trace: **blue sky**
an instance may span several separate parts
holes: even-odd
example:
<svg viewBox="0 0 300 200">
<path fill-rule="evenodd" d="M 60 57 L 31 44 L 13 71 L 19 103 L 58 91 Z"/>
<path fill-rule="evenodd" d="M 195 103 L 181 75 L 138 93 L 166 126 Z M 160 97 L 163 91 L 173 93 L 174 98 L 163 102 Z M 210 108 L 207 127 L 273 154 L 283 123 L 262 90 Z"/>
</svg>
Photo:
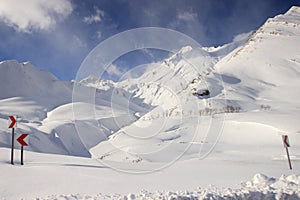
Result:
<svg viewBox="0 0 300 200">
<path fill-rule="evenodd" d="M 161 27 L 173 29 L 186 34 L 196 40 L 203 46 L 215 46 L 231 42 L 236 35 L 255 30 L 263 24 L 267 18 L 286 12 L 293 5 L 300 5 L 300 0 L 50 0 L 28 0 L 24 1 L 14 0 L 0 0 L 0 60 L 16 59 L 20 62 L 31 61 L 36 67 L 48 70 L 62 80 L 73 80 L 81 63 L 88 53 L 102 41 L 117 33 L 134 28 L 143 27 Z M 129 63 L 133 64 L 140 63 L 129 56 L 122 67 Z M 138 57 L 145 60 L 152 59 L 146 54 Z"/>
</svg>

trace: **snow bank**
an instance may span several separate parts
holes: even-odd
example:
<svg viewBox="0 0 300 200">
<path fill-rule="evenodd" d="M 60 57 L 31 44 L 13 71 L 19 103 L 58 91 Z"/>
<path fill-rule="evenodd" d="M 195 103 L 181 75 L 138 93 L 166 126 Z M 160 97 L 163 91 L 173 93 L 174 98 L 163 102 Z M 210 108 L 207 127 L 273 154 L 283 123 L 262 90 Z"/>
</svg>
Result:
<svg viewBox="0 0 300 200">
<path fill-rule="evenodd" d="M 36 198 L 40 200 L 44 199 L 50 200 L 54 199 L 65 200 L 75 200 L 79 199 L 83 200 L 87 199 L 91 200 L 94 199 L 108 199 L 131 200 L 165 199 L 166 200 L 193 200 L 200 199 L 198 200 L 215 199 L 283 199 L 300 199 L 300 175 L 291 175 L 287 176 L 283 175 L 278 179 L 261 174 L 256 174 L 251 180 L 241 184 L 241 187 L 238 189 L 229 189 L 231 188 L 222 189 L 212 186 L 206 189 L 199 188 L 193 191 L 175 191 L 177 192 L 165 191 L 149 192 L 145 190 L 137 194 L 130 193 L 127 195 L 121 195 L 117 194 L 111 195 L 103 194 L 99 194 L 96 196 L 82 195 L 78 194 L 74 195 L 64 195 L 52 196 L 44 198 Z"/>
</svg>

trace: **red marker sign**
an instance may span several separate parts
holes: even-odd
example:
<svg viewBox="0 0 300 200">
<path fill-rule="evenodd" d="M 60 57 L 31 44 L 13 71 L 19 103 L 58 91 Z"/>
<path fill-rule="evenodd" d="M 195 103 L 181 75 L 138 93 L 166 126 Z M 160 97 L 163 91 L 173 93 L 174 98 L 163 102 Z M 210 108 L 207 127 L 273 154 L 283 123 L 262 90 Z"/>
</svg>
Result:
<svg viewBox="0 0 300 200">
<path fill-rule="evenodd" d="M 24 153 L 23 154 L 24 148 L 24 146 L 28 146 L 28 144 L 23 140 L 29 135 L 27 134 L 22 134 L 17 140 L 21 145 L 21 165 L 24 165 L 23 159 L 23 155 Z"/>
<path fill-rule="evenodd" d="M 282 138 L 284 146 L 284 147 L 288 148 L 286 147 L 290 147 L 290 145 L 289 140 L 287 135 L 282 135 Z"/>
<path fill-rule="evenodd" d="M 16 140 L 23 146 L 28 146 L 28 144 L 23 140 L 29 135 L 27 134 L 23 134 Z"/>
<path fill-rule="evenodd" d="M 9 128 L 14 128 L 16 124 L 17 121 L 16 120 L 14 116 L 9 116 L 9 121 L 10 123 Z"/>
</svg>

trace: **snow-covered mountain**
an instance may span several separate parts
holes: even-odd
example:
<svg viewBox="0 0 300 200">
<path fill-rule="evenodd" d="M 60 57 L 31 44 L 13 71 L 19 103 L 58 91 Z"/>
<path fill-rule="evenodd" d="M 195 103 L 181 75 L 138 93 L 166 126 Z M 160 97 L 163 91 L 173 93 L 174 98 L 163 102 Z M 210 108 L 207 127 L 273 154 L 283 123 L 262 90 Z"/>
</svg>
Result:
<svg viewBox="0 0 300 200">
<path fill-rule="evenodd" d="M 30 63 L 20 63 L 13 61 L 4 61 L 0 63 L 0 81 L 2 86 L 0 90 L 0 120 L 2 125 L 0 128 L 0 146 L 10 146 L 10 130 L 7 129 L 7 120 L 9 115 L 15 115 L 18 119 L 18 123 L 17 134 L 27 133 L 30 135 L 28 150 L 51 153 L 72 155 L 90 157 L 89 149 L 103 140 L 106 140 L 108 136 L 121 127 L 130 123 L 136 118 L 135 113 L 144 113 L 148 107 L 138 99 L 131 99 L 130 110 L 128 113 L 127 97 L 131 95 L 124 90 L 112 87 L 107 88 L 105 82 L 102 89 L 97 90 L 96 99 L 97 106 L 82 102 L 76 102 L 72 103 L 72 96 L 73 82 L 66 82 L 60 81 L 49 72 L 38 70 Z M 113 92 L 119 93 L 114 95 L 117 99 L 116 104 L 116 108 L 114 111 L 110 108 L 111 102 L 111 97 Z M 78 118 L 74 119 L 72 107 L 80 108 L 82 115 Z M 83 83 L 84 91 L 88 92 L 92 90 L 88 84 L 92 82 L 87 79 L 82 81 Z M 86 135 L 78 136 L 77 129 L 86 130 Z M 74 123 L 76 119 L 77 128 Z"/>
<path fill-rule="evenodd" d="M 237 48 L 238 48 L 244 45 L 250 38 L 253 33 L 252 31 L 248 33 L 243 33 L 236 36 L 234 38 L 232 42 L 221 46 L 207 47 L 202 47 L 204 50 L 208 52 L 211 56 L 221 59 Z"/>
<path fill-rule="evenodd" d="M 58 81 L 52 74 L 37 69 L 30 63 L 19 63 L 15 61 L 4 61 L 0 63 L 0 123 L 7 124 L 8 115 L 17 115 L 19 119 L 17 134 L 29 133 L 29 150 L 33 151 L 90 157 L 106 161 L 154 162 L 161 163 L 183 158 L 203 157 L 208 154 L 218 141 L 227 145 L 234 144 L 241 140 L 244 145 L 255 144 L 282 145 L 277 142 L 278 134 L 287 133 L 292 139 L 299 137 L 300 128 L 297 122 L 299 118 L 300 49 L 300 8 L 292 7 L 287 13 L 268 20 L 262 27 L 252 34 L 237 38 L 232 43 L 216 48 L 201 48 L 183 47 L 179 52 L 160 62 L 148 65 L 144 74 L 140 77 L 116 83 L 90 76 L 78 83 Z M 73 89 L 74 83 L 82 88 L 83 93 L 79 99 L 85 100 L 85 93 L 95 92 L 94 104 L 83 101 L 72 102 Z M 0 145 L 10 147 L 10 133 L 6 126 L 0 126 Z M 74 117 L 74 109 L 81 114 Z M 226 155 L 226 149 L 219 150 Z M 250 132 L 249 127 L 256 132 Z"/>
<path fill-rule="evenodd" d="M 300 11 L 299 7 L 292 7 L 287 13 L 268 20 L 261 28 L 256 31 L 245 45 L 228 55 L 215 65 L 216 70 L 220 73 L 224 75 L 223 81 L 227 91 L 226 96 L 227 100 L 233 102 L 240 104 L 243 109 L 248 109 L 248 111 L 259 109 L 259 105 L 263 109 L 269 109 L 270 118 L 259 119 L 260 123 L 275 127 L 285 132 L 298 132 L 300 129 L 295 119 L 299 119 L 299 102 L 300 92 L 299 88 L 300 84 L 300 59 L 299 55 L 300 49 Z M 290 116 L 292 118 L 282 123 L 278 123 L 278 118 L 286 118 L 282 115 Z"/>
<path fill-rule="evenodd" d="M 127 90 L 136 96 L 144 99 L 146 103 L 157 107 L 129 126 L 120 130 L 107 141 L 101 143 L 93 149 L 94 155 L 103 155 L 102 159 L 110 159 L 119 160 L 125 157 L 130 157 L 126 154 L 137 156 L 136 160 L 144 160 L 160 162 L 175 160 L 180 152 L 185 152 L 184 156 L 193 157 L 201 150 L 201 155 L 205 155 L 219 138 L 213 127 L 220 126 L 224 122 L 223 134 L 229 137 L 223 137 L 223 141 L 233 143 L 232 138 L 239 139 L 247 144 L 256 143 L 263 144 L 272 143 L 276 144 L 280 134 L 289 134 L 291 138 L 299 137 L 300 128 L 297 122 L 299 118 L 300 76 L 299 54 L 300 50 L 300 19 L 298 7 L 292 7 L 287 13 L 268 20 L 260 29 L 253 33 L 247 42 L 240 40 L 241 46 L 228 54 L 219 61 L 221 53 L 214 56 L 212 53 L 186 47 L 161 63 L 152 64 L 144 75 L 134 80 L 121 82 L 117 85 Z M 199 117 L 202 113 L 211 114 L 216 118 L 211 121 L 205 121 L 206 117 Z M 208 98 L 204 96 L 194 95 L 199 94 L 208 89 L 210 93 Z M 223 112 L 242 112 L 228 115 L 225 122 Z M 151 139 L 146 141 L 142 138 L 152 135 Z M 255 132 L 247 132 L 251 126 Z M 261 132 L 269 132 L 262 137 Z M 204 147 L 203 143 L 211 144 Z M 257 143 L 255 137 L 259 138 Z M 201 124 L 197 120 L 201 119 Z"/>
<path fill-rule="evenodd" d="M 9 108 L 8 110 L 10 114 L 14 114 L 26 117 L 29 120 L 36 118 L 41 119 L 46 115 L 47 110 L 51 110 L 56 107 L 63 104 L 71 102 L 72 87 L 70 83 L 67 83 L 60 81 L 50 73 L 46 71 L 41 70 L 37 70 L 30 62 L 23 63 L 19 63 L 16 61 L 12 60 L 10 61 L 4 61 L 0 63 L 0 75 L 1 93 L 0 95 L 1 99 L 6 101 L 1 103 L 1 108 L 4 109 Z M 21 103 L 26 104 L 32 104 L 32 107 L 37 106 L 37 107 L 21 112 L 17 106 L 13 107 L 13 103 L 16 99 L 17 97 Z M 1 114 L 4 114 L 2 109 Z"/>
<path fill-rule="evenodd" d="M 0 190 L 0 199 L 92 199 L 130 199 L 159 198 L 178 199 L 211 198 L 222 199 L 226 198 L 237 199 L 244 198 L 299 199 L 299 177 L 300 145 L 300 91 L 300 7 L 292 7 L 287 13 L 268 20 L 261 28 L 254 32 L 236 37 L 232 43 L 219 47 L 194 48 L 187 46 L 163 61 L 147 65 L 144 74 L 139 77 L 118 82 L 107 80 L 100 80 L 96 77 L 88 76 L 79 82 L 73 81 L 67 82 L 61 81 L 48 72 L 37 69 L 30 62 L 4 61 L 0 62 L 0 167 L 1 175 Z M 8 164 L 11 140 L 11 131 L 8 127 L 8 115 L 16 115 L 18 119 L 16 137 L 23 133 L 28 133 L 29 146 L 25 148 L 25 159 L 25 166 L 19 168 L 19 152 L 15 151 L 16 158 L 15 167 Z M 293 170 L 288 169 L 286 154 L 281 137 L 287 133 L 291 145 L 289 149 Z M 256 174 L 250 181 L 242 183 L 241 189 L 222 189 L 248 179 Z M 122 172 L 143 173 L 143 177 L 124 173 L 118 173 L 112 168 Z M 211 186 L 207 189 L 194 189 L 200 187 L 208 187 L 208 184 L 218 184 L 219 188 Z M 258 173 L 263 173 L 275 177 L 285 174 L 278 179 L 268 177 Z M 168 169 L 159 170 L 172 164 Z M 136 190 L 143 190 L 139 195 Z"/>
</svg>

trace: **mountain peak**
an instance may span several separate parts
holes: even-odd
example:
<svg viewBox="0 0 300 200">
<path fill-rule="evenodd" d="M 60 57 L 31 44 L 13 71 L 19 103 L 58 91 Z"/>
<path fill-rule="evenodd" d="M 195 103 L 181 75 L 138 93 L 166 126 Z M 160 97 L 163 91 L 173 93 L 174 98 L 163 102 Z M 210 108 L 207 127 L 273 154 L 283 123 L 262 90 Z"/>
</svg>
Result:
<svg viewBox="0 0 300 200">
<path fill-rule="evenodd" d="M 113 87 L 114 87 L 115 83 L 111 80 L 102 80 L 92 75 L 89 75 L 89 76 L 81 80 L 79 83 L 84 85 L 88 87 L 94 87 L 98 89 L 107 90 Z"/>
<path fill-rule="evenodd" d="M 30 62 L 20 63 L 15 60 L 9 60 L 0 62 L 0 84 L 8 86 L 10 87 L 2 87 L 0 90 L 0 99 L 10 98 L 15 97 L 19 97 L 34 101 L 48 108 L 52 108 L 62 103 L 69 102 L 71 98 L 69 97 L 72 91 L 67 84 L 63 82 L 58 80 L 53 74 L 44 70 L 38 69 Z"/>
<path fill-rule="evenodd" d="M 6 65 L 15 64 L 19 64 L 17 60 L 3 60 L 5 61 L 1 61 L 0 64 L 1 65 Z"/>
<path fill-rule="evenodd" d="M 296 6 L 292 6 L 286 13 L 285 15 L 295 15 L 299 16 L 300 14 L 300 7 Z"/>
<path fill-rule="evenodd" d="M 286 24 L 291 23 L 296 25 L 297 27 L 300 23 L 300 7 L 294 6 L 290 8 L 285 14 L 279 15 L 273 18 L 268 20 L 268 22 L 282 22 Z"/>
</svg>

